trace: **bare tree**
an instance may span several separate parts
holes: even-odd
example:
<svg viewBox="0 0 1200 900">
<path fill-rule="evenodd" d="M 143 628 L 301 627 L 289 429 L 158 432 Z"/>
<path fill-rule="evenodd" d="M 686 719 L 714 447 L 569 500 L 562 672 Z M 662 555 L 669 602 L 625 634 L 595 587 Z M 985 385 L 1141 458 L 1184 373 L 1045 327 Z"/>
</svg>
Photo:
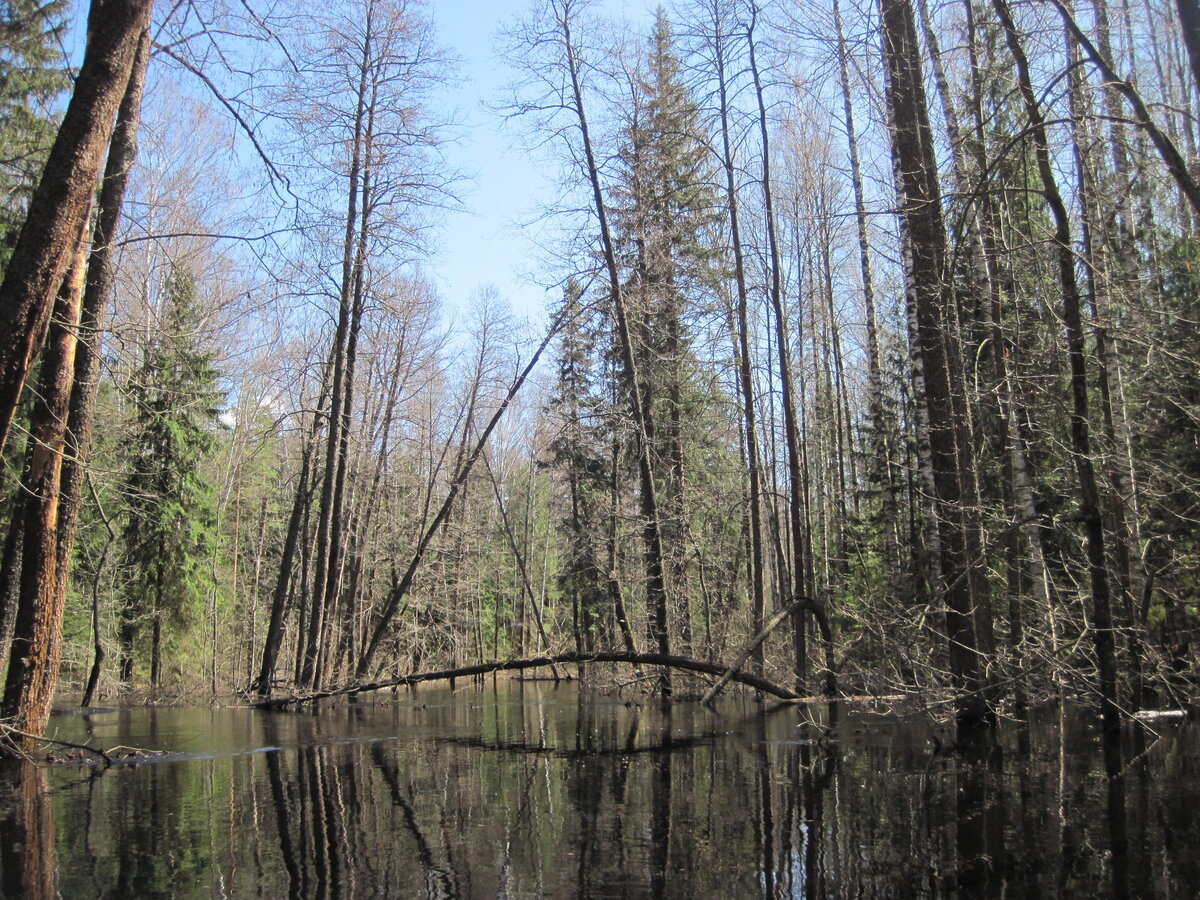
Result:
<svg viewBox="0 0 1200 900">
<path fill-rule="evenodd" d="M 982 566 L 977 524 L 973 514 L 974 488 L 971 478 L 970 442 L 961 392 L 962 369 L 950 328 L 950 303 L 945 230 L 913 12 L 909 0 L 880 0 L 881 22 L 897 187 L 901 205 L 907 284 L 914 321 L 924 378 L 924 398 L 932 466 L 932 488 L 940 543 L 941 589 L 945 596 L 949 658 L 957 692 L 958 720 L 969 728 L 989 720 L 987 683 L 981 651 L 989 650 L 977 620 L 988 599 L 977 595 L 970 569 Z"/>
</svg>

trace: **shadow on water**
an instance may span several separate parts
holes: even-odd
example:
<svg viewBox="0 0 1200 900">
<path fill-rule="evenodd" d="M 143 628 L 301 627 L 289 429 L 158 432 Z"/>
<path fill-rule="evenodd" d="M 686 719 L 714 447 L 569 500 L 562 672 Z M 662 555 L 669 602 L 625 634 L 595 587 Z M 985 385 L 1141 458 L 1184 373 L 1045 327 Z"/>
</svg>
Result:
<svg viewBox="0 0 1200 900">
<path fill-rule="evenodd" d="M 695 705 L 621 699 L 565 684 L 502 682 L 468 688 L 401 693 L 389 702 L 284 714 L 238 710 L 121 710 L 59 720 L 59 738 L 168 751 L 158 762 L 94 772 L 84 768 L 16 766 L 0 770 L 0 889 L 5 897 L 158 897 L 427 898 L 518 897 L 647 898 L 855 896 L 865 898 L 1096 897 L 1188 897 L 1200 880 L 1196 725 L 1127 726 L 1116 752 L 1102 753 L 1094 720 L 1086 712 L 1054 707 L 947 750 L 922 719 L 830 706 L 764 708 L 744 698 L 728 698 L 716 715 Z"/>
</svg>

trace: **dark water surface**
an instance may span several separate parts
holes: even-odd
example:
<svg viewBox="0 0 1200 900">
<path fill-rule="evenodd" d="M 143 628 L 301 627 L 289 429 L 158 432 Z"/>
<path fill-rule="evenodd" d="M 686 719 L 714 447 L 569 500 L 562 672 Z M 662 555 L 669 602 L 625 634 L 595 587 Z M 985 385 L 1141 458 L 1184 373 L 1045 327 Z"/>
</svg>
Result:
<svg viewBox="0 0 1200 900">
<path fill-rule="evenodd" d="M 1194 723 L 1154 723 L 1154 732 L 1128 728 L 1122 777 L 1106 779 L 1094 729 L 1085 713 L 1042 712 L 1026 730 L 1007 723 L 993 745 L 954 752 L 921 716 L 902 720 L 860 708 L 766 708 L 734 698 L 713 714 L 691 703 L 667 708 L 563 685 L 504 682 L 449 690 L 428 688 L 353 707 L 270 713 L 241 709 L 135 709 L 53 719 L 57 736 L 108 748 L 121 744 L 170 752 L 160 760 L 98 772 L 71 766 L 0 769 L 0 884 L 6 897 L 452 898 L 591 897 L 751 898 L 756 897 L 1193 897 L 1200 894 L 1200 733 Z"/>
</svg>

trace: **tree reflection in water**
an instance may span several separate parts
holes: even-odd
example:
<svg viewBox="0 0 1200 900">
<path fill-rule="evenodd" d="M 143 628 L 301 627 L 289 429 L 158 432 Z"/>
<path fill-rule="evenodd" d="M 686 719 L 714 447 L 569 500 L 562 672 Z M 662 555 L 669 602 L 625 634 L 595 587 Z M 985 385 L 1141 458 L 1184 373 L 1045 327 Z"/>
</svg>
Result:
<svg viewBox="0 0 1200 900">
<path fill-rule="evenodd" d="M 927 720 L 837 707 L 763 707 L 748 698 L 729 698 L 719 711 L 537 683 L 501 682 L 400 695 L 392 702 L 284 714 L 237 710 L 143 710 L 56 720 L 59 737 L 168 750 L 161 761 L 99 773 L 77 768 L 11 767 L 0 785 L 0 886 L 12 897 L 581 897 L 803 897 L 1186 896 L 1200 880 L 1194 810 L 1200 798 L 1195 724 L 1165 724 L 1154 734 L 1125 729 L 1125 745 L 1105 763 L 1092 721 L 1067 709 L 1033 715 L 1028 725 L 1007 724 L 976 741 L 932 742 Z"/>
<path fill-rule="evenodd" d="M 29 762 L 19 762 L 4 783 L 5 792 L 10 794 L 0 814 L 0 886 L 5 897 L 23 897 L 32 900 L 51 900 L 56 897 L 56 849 L 54 817 L 46 770 Z"/>
</svg>

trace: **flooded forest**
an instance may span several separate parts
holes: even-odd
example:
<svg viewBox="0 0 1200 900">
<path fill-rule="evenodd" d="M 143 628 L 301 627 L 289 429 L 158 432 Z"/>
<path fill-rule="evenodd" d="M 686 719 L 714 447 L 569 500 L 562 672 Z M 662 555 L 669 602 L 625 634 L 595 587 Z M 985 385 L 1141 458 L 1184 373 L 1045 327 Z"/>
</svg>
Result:
<svg viewBox="0 0 1200 900">
<path fill-rule="evenodd" d="M 1070 895 L 1074 890 L 1180 897 L 1197 884 L 1172 835 L 1188 834 L 1180 802 L 1198 791 L 1193 725 L 1200 651 L 1200 10 L 1198 0 L 682 0 L 663 6 L 581 0 L 535 0 L 488 12 L 436 1 L 11 0 L 0 4 L 0 725 L 14 768 L 75 752 L 106 768 L 117 744 L 168 757 L 91 782 L 76 769 L 27 769 L 0 805 L 4 895 L 51 896 L 84 869 L 130 896 L 224 895 L 138 868 L 174 839 L 193 865 L 201 840 L 158 818 L 174 803 L 229 826 L 204 858 L 242 874 L 241 896 L 366 896 L 407 872 L 409 896 L 791 896 L 856 888 L 860 896 Z M 149 808 L 146 855 L 112 863 L 69 811 L 82 791 L 100 818 Z M 484 247 L 450 253 L 471 216 L 513 251 L 488 274 Z M 501 205 L 470 148 L 503 146 L 514 162 Z M 416 868 L 398 867 L 375 843 L 379 827 L 411 837 Z M 489 56 L 465 57 L 466 17 L 488 20 Z M 578 856 L 545 869 L 539 851 L 568 835 Z M 457 825 L 413 798 L 457 796 Z M 903 824 L 915 786 L 937 821 Z M 464 860 L 506 846 L 529 859 Z M 721 818 L 742 803 L 754 821 Z"/>
</svg>

